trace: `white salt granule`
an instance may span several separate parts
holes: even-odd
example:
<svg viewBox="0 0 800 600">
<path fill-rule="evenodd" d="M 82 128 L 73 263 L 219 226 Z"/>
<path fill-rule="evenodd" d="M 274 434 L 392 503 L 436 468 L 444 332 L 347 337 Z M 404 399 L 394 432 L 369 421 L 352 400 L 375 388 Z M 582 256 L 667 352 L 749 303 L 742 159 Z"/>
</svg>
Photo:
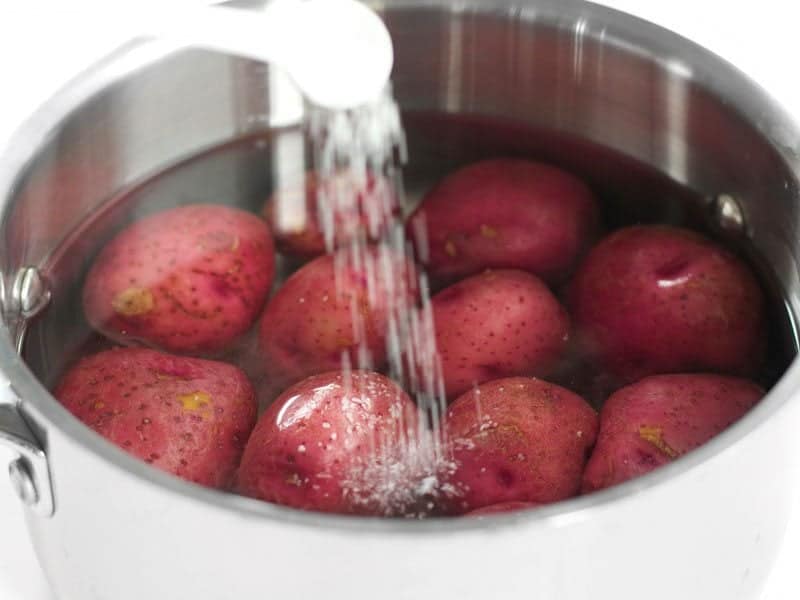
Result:
<svg viewBox="0 0 800 600">
<path fill-rule="evenodd" d="M 319 223 L 328 251 L 338 250 L 334 255 L 335 298 L 323 297 L 323 302 L 334 301 L 350 314 L 352 340 L 356 343 L 340 352 L 346 401 L 341 411 L 348 424 L 343 442 L 347 448 L 373 404 L 371 398 L 390 393 L 354 376 L 355 370 L 374 369 L 384 350 L 389 374 L 413 396 L 420 411 L 419 425 L 410 430 L 399 402 L 390 409 L 387 423 L 373 420 L 365 427 L 370 433 L 367 454 L 358 453 L 342 487 L 354 503 L 372 507 L 386 515 L 420 516 L 433 507 L 438 499 L 459 494 L 447 481 L 456 469 L 440 427 L 446 408 L 441 362 L 436 346 L 434 323 L 428 281 L 422 273 L 416 282 L 407 265 L 414 263 L 413 249 L 405 238 L 402 214 L 404 207 L 401 167 L 408 154 L 398 106 L 389 88 L 376 102 L 351 110 L 334 112 L 312 106 L 309 111 L 308 132 L 312 145 L 312 160 L 320 182 L 318 196 Z M 386 340 L 385 348 L 370 347 L 381 337 Z"/>
</svg>

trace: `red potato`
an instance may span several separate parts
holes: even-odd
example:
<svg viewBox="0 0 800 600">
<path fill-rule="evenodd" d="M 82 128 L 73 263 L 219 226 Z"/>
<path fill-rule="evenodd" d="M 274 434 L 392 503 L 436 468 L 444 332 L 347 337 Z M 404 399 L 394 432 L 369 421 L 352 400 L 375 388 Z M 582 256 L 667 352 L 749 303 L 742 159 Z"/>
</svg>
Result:
<svg viewBox="0 0 800 600">
<path fill-rule="evenodd" d="M 83 303 L 87 319 L 94 328 L 118 343 L 129 345 L 139 343 L 172 352 L 194 354 L 214 354 L 226 349 L 253 324 L 259 315 L 272 283 L 274 272 L 274 251 L 271 236 L 265 222 L 256 216 L 227 206 L 198 204 L 176 208 L 145 217 L 126 228 L 104 247 L 93 263 L 84 284 Z"/>
<path fill-rule="evenodd" d="M 556 368 L 566 348 L 570 328 L 568 315 L 545 285 L 536 277 L 525 272 L 516 270 L 485 271 L 440 291 L 432 300 L 433 317 L 436 329 L 436 342 L 441 362 L 446 396 L 451 399 L 461 394 L 473 386 L 496 378 L 521 375 L 547 376 Z"/>
<path fill-rule="evenodd" d="M 310 375 L 340 369 L 345 359 L 354 367 L 380 369 L 386 361 L 386 343 L 389 314 L 394 307 L 408 306 L 414 302 L 413 269 L 409 262 L 387 249 L 369 248 L 360 257 L 361 264 L 356 267 L 350 253 L 344 251 L 320 257 L 306 264 L 289 278 L 270 301 L 263 314 L 259 328 L 259 341 L 266 377 L 274 387 L 281 389 Z"/>
<path fill-rule="evenodd" d="M 583 493 L 606 488 L 647 473 L 679 457 L 705 443 L 740 418 L 763 397 L 764 392 L 758 385 L 740 378 L 706 374 L 676 374 L 649 377 L 618 391 L 608 398 L 601 412 L 599 433 L 597 443 L 583 476 Z"/>
<path fill-rule="evenodd" d="M 326 253 L 326 244 L 323 223 L 328 223 L 333 246 L 339 248 L 357 239 L 376 240 L 386 233 L 393 220 L 398 218 L 399 206 L 398 200 L 387 179 L 368 175 L 364 181 L 344 171 L 323 182 L 320 175 L 312 172 L 307 174 L 301 183 L 295 182 L 277 190 L 265 205 L 263 212 L 269 224 L 278 248 L 281 252 L 305 258 L 310 258 Z M 322 192 L 331 204 L 327 212 L 320 213 L 317 206 Z"/>
<path fill-rule="evenodd" d="M 555 167 L 532 161 L 513 159 L 495 159 L 480 162 L 463 168 L 448 176 L 429 192 L 409 219 L 409 235 L 417 242 L 418 252 L 432 277 L 444 281 L 450 281 L 479 272 L 487 268 L 512 268 L 526 270 L 552 283 L 564 280 L 593 240 L 599 227 L 599 210 L 593 194 L 579 179 Z"/>
<path fill-rule="evenodd" d="M 449 482 L 461 492 L 451 509 L 461 514 L 492 505 L 512 502 L 551 503 L 574 496 L 580 489 L 582 472 L 590 449 L 594 445 L 598 424 L 597 414 L 582 398 L 564 388 L 534 378 L 514 377 L 486 383 L 458 398 L 447 410 L 444 430 L 452 450 L 456 469 Z"/>
<path fill-rule="evenodd" d="M 469 512 L 464 516 L 479 517 L 518 511 L 530 509 L 539 506 L 539 504 L 534 502 L 511 501 L 503 503 L 495 504 L 483 507 Z"/>
<path fill-rule="evenodd" d="M 256 402 L 252 387 L 244 374 L 236 367 L 220 362 L 173 356 L 148 349 L 116 348 L 83 358 L 64 375 L 54 391 L 54 396 L 76 417 L 104 437 L 124 450 L 162 470 L 192 482 L 215 488 L 225 488 L 230 485 L 248 437 L 256 422 Z"/>
<path fill-rule="evenodd" d="M 406 462 L 406 450 L 414 441 L 418 426 L 416 407 L 402 389 L 389 379 L 377 373 L 357 370 L 349 374 L 337 371 L 313 376 L 287 389 L 262 415 L 246 447 L 238 475 L 238 489 L 242 494 L 270 502 L 302 509 L 334 513 L 387 515 L 404 513 L 415 499 L 404 495 L 412 489 L 404 486 L 402 465 Z"/>
<path fill-rule="evenodd" d="M 636 226 L 620 230 L 602 241 L 592 250 L 576 274 L 570 292 L 570 304 L 581 347 L 591 360 L 626 384 L 648 375 L 674 372 L 715 371 L 732 374 L 753 374 L 761 364 L 765 345 L 765 299 L 757 281 L 746 265 L 726 250 L 696 233 L 667 226 Z"/>
</svg>

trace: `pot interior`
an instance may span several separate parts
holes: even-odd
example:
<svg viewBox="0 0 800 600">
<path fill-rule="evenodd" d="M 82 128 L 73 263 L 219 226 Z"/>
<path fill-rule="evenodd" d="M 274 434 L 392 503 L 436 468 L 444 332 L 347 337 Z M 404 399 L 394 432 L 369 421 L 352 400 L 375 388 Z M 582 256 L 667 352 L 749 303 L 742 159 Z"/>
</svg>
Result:
<svg viewBox="0 0 800 600">
<path fill-rule="evenodd" d="M 760 381 L 769 387 L 779 379 L 798 352 L 793 318 L 798 306 L 798 180 L 789 149 L 797 135 L 765 96 L 730 67 L 686 41 L 637 20 L 582 3 L 530 2 L 516 13 L 495 11 L 474 0 L 456 9 L 441 2 L 397 2 L 380 5 L 396 43 L 394 90 L 402 109 L 410 156 L 404 175 L 409 208 L 445 173 L 481 158 L 504 156 L 526 157 L 553 163 L 583 178 L 601 199 L 607 228 L 633 223 L 664 222 L 698 229 L 730 245 L 755 267 L 770 297 L 770 362 Z M 298 120 L 304 107 L 281 74 L 265 65 L 218 54 L 192 50 L 162 55 L 120 76 L 110 63 L 98 71 L 108 82 L 98 94 L 68 110 L 18 178 L 3 212 L 4 270 L 7 277 L 26 265 L 38 265 L 53 295 L 49 306 L 29 327 L 23 356 L 34 375 L 49 387 L 69 363 L 87 349 L 103 347 L 83 318 L 79 293 L 89 260 L 115 232 L 143 214 L 194 202 L 227 203 L 258 212 L 272 190 L 307 168 L 310 147 Z M 743 220 L 742 228 L 720 219 L 720 197 L 731 199 Z M 284 276 L 296 265 L 282 263 Z"/>
</svg>

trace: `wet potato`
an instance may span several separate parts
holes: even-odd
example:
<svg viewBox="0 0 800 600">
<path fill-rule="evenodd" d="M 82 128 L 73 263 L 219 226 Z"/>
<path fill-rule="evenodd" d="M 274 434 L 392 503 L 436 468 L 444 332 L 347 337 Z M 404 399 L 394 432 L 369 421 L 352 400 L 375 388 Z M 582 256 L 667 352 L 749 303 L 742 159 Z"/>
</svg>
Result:
<svg viewBox="0 0 800 600">
<path fill-rule="evenodd" d="M 256 420 L 256 402 L 252 386 L 244 374 L 234 366 L 214 361 L 174 356 L 147 349 L 117 348 L 83 358 L 64 375 L 52 393 L 75 416 L 96 432 L 129 453 L 164 471 L 198 484 L 225 489 L 231 484 L 246 442 Z"/>
<path fill-rule="evenodd" d="M 137 221 L 122 231 L 104 247 L 93 263 L 85 282 L 83 292 L 84 311 L 88 321 L 95 329 L 117 343 L 128 345 L 147 345 L 164 351 L 197 355 L 213 355 L 225 350 L 254 323 L 260 313 L 272 283 L 275 258 L 271 236 L 265 222 L 250 213 L 220 205 L 190 205 L 157 213 Z"/>
<path fill-rule="evenodd" d="M 354 368 L 382 368 L 385 364 L 388 319 L 393 306 L 401 302 L 408 307 L 415 303 L 414 287 L 416 278 L 413 266 L 403 257 L 376 249 L 367 249 L 361 257 L 362 265 L 350 262 L 351 255 L 344 251 L 320 257 L 306 264 L 288 278 L 266 306 L 259 325 L 259 346 L 265 375 L 281 389 L 310 375 L 340 369 L 344 359 Z M 392 265 L 387 274 L 386 264 Z M 362 364 L 367 358 L 371 364 Z"/>
<path fill-rule="evenodd" d="M 647 377 L 618 391 L 609 397 L 600 413 L 600 429 L 597 443 L 583 477 L 583 493 L 605 488 L 645 474 L 680 457 L 703 444 L 738 420 L 764 396 L 764 390 L 754 383 L 740 378 L 707 374 L 673 374 Z"/>
<path fill-rule="evenodd" d="M 597 200 L 583 182 L 558 168 L 525 159 L 494 159 L 472 164 L 446 177 L 429 192 L 405 225 L 418 260 L 440 290 L 427 305 L 419 295 L 419 273 L 408 257 L 375 243 L 398 216 L 398 202 L 385 180 L 369 177 L 361 194 L 346 173 L 334 177 L 349 200 L 333 221 L 335 238 L 325 241 L 318 204 L 323 187 L 314 173 L 275 191 L 263 210 L 264 218 L 219 205 L 190 205 L 145 217 L 119 233 L 97 256 L 83 288 L 84 311 L 91 326 L 114 342 L 168 350 L 118 349 L 87 356 L 65 374 L 54 393 L 76 417 L 131 454 L 184 479 L 263 500 L 305 510 L 375 516 L 494 515 L 533 508 L 613 485 L 648 472 L 696 448 L 737 420 L 762 397 L 763 389 L 746 380 L 698 370 L 749 376 L 758 372 L 765 350 L 765 297 L 749 268 L 731 252 L 699 234 L 669 226 L 634 226 L 616 231 L 591 248 L 600 230 Z M 448 405 L 441 423 L 425 421 L 407 391 L 387 377 L 392 315 L 412 307 L 430 309 L 438 363 L 401 365 L 423 382 L 439 381 Z M 577 367 L 617 389 L 598 414 L 575 391 L 583 384 L 569 372 Z M 275 270 L 274 238 L 282 254 L 309 261 L 290 275 L 267 302 Z M 243 366 L 259 385 L 260 404 L 267 407 L 256 425 L 256 398 L 249 380 L 236 366 L 177 355 L 223 355 Z M 419 451 L 436 438 L 446 451 L 433 462 Z M 566 289 L 567 309 L 548 286 Z M 567 388 L 539 378 L 553 377 Z"/>
<path fill-rule="evenodd" d="M 307 174 L 300 180 L 285 184 L 275 191 L 263 207 L 262 212 L 268 222 L 279 251 L 290 256 L 307 259 L 323 255 L 329 247 L 342 248 L 360 239 L 374 241 L 385 235 L 399 214 L 399 200 L 386 179 L 368 175 L 363 181 L 353 173 L 342 171 L 325 183 L 314 171 Z M 319 207 L 320 196 L 333 200 L 336 206 L 327 212 L 320 212 Z M 325 239 L 326 219 L 330 240 Z"/>
<path fill-rule="evenodd" d="M 381 515 L 403 514 L 406 504 L 394 505 L 388 487 L 392 465 L 407 459 L 407 448 L 414 443 L 418 429 L 417 410 L 410 398 L 397 384 L 377 373 L 362 371 L 347 373 L 335 371 L 309 377 L 286 390 L 261 417 L 245 450 L 238 476 L 238 490 L 244 495 L 301 509 L 335 513 Z"/>
<path fill-rule="evenodd" d="M 416 243 L 424 266 L 435 280 L 449 282 L 490 269 L 519 269 L 528 271 L 551 283 L 561 282 L 568 277 L 580 257 L 595 239 L 599 228 L 598 206 L 593 194 L 583 182 L 563 170 L 539 162 L 517 159 L 492 159 L 469 165 L 447 176 L 427 194 L 409 220 L 409 235 Z"/>
<path fill-rule="evenodd" d="M 545 285 L 535 276 L 520 270 L 489 271 L 463 280 L 443 290 L 434 296 L 431 301 L 436 329 L 436 344 L 441 360 L 445 391 L 448 398 L 453 399 L 474 386 L 499 378 L 520 375 L 548 376 L 555 370 L 566 349 L 570 327 L 568 315 Z"/>
<path fill-rule="evenodd" d="M 461 514 L 503 503 L 519 502 L 547 504 L 576 495 L 580 488 L 583 469 L 596 437 L 598 424 L 597 414 L 582 398 L 564 388 L 534 378 L 514 377 L 485 383 L 459 397 L 447 410 L 444 427 L 457 467 L 450 481 L 461 492 L 452 502 L 453 513 Z"/>
<path fill-rule="evenodd" d="M 629 383 L 648 375 L 675 372 L 709 371 L 752 376 L 762 364 L 766 338 L 765 298 L 759 284 L 747 266 L 733 254 L 705 237 L 687 230 L 665 226 L 635 226 L 616 231 L 594 247 L 580 267 L 571 284 L 569 303 L 580 344 L 589 359 L 623 383 Z"/>
</svg>

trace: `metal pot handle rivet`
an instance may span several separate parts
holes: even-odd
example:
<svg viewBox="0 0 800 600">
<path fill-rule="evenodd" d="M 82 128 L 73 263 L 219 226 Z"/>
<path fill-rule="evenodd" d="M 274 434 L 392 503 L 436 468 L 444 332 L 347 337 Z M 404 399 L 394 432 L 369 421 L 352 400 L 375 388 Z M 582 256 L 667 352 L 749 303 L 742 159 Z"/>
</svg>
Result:
<svg viewBox="0 0 800 600">
<path fill-rule="evenodd" d="M 13 489 L 21 500 L 28 506 L 35 506 L 38 501 L 39 496 L 33 476 L 30 469 L 28 467 L 24 458 L 20 457 L 11 462 L 8 470 Z"/>
<path fill-rule="evenodd" d="M 0 444 L 11 449 L 19 455 L 9 466 L 9 474 L 14 489 L 22 502 L 28 506 L 37 514 L 44 517 L 52 516 L 54 512 L 54 503 L 49 470 L 46 454 L 26 423 L 18 408 L 18 397 L 8 382 L 3 380 L 0 392 Z M 12 402 L 6 401 L 10 395 Z"/>
<path fill-rule="evenodd" d="M 738 200 L 733 195 L 722 193 L 713 198 L 711 207 L 716 226 L 723 230 L 725 233 L 743 236 L 747 234 L 747 226 L 743 209 Z"/>
</svg>

